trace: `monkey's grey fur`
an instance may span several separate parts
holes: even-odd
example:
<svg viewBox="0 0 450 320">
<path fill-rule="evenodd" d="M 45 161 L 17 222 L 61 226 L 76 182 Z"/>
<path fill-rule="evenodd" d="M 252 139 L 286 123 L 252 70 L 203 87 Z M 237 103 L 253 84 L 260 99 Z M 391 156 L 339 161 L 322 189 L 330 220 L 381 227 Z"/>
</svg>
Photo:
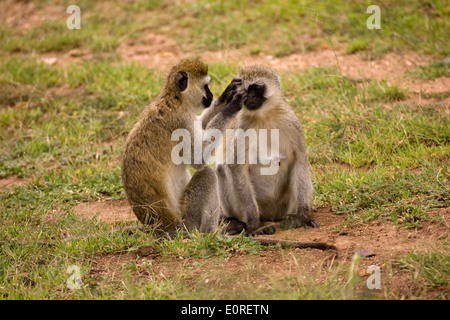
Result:
<svg viewBox="0 0 450 320">
<path fill-rule="evenodd" d="M 218 179 L 220 204 L 225 221 L 229 223 L 227 231 L 231 234 L 239 233 L 244 228 L 248 234 L 254 234 L 255 230 L 260 230 L 265 222 L 280 221 L 283 228 L 309 227 L 319 227 L 318 223 L 311 219 L 310 213 L 313 191 L 304 140 L 300 121 L 283 96 L 279 80 L 276 74 L 269 68 L 261 66 L 249 66 L 241 69 L 236 79 L 242 80 L 240 89 L 244 93 L 244 105 L 242 109 L 229 124 L 227 128 L 247 130 L 252 129 L 256 130 L 267 129 L 268 143 L 270 147 L 270 129 L 279 129 L 279 158 L 270 160 L 277 162 L 279 166 L 276 174 L 270 175 L 261 175 L 261 168 L 269 166 L 261 164 L 259 158 L 257 164 L 249 164 L 249 144 L 246 143 L 246 158 L 244 164 L 238 164 L 235 157 L 233 163 L 217 163 L 216 168 Z M 264 233 L 273 233 L 275 228 L 268 228 Z M 232 145 L 236 148 L 236 136 Z"/>
</svg>

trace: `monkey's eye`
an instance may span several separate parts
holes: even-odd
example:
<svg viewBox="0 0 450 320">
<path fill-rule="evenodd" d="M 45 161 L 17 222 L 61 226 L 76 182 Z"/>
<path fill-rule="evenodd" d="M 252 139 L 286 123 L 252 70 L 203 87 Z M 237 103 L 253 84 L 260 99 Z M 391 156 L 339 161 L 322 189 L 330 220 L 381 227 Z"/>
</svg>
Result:
<svg viewBox="0 0 450 320">
<path fill-rule="evenodd" d="M 251 91 L 261 93 L 264 91 L 264 86 L 257 84 L 253 84 L 248 87 L 248 91 L 251 92 Z"/>
</svg>

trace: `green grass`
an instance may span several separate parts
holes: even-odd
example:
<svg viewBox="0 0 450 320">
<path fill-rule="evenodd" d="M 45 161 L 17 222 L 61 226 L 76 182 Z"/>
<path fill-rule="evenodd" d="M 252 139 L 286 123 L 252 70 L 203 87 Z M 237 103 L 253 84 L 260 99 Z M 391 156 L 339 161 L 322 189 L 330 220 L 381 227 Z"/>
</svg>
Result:
<svg viewBox="0 0 450 320">
<path fill-rule="evenodd" d="M 402 170 L 376 167 L 372 171 L 358 170 L 350 172 L 337 168 L 320 176 L 316 184 L 316 201 L 317 205 L 331 204 L 334 212 L 338 214 L 349 214 L 349 221 L 359 220 L 366 221 L 378 218 L 384 219 L 390 222 L 412 228 L 419 226 L 420 222 L 430 219 L 425 212 L 435 207 L 449 207 L 450 194 L 446 182 L 448 178 L 448 173 L 443 173 L 440 169 L 426 168 L 424 172 L 410 174 L 406 169 Z"/>
<path fill-rule="evenodd" d="M 228 238 L 219 234 L 209 234 L 193 233 L 188 240 L 181 235 L 179 235 L 173 239 L 166 239 L 158 245 L 158 251 L 165 256 L 174 256 L 180 258 L 192 259 L 193 258 L 208 258 L 214 256 L 218 256 L 225 257 L 230 256 L 233 252 L 237 252 L 249 254 L 255 254 L 259 252 L 260 246 L 255 242 L 243 235 L 239 237 Z"/>
<path fill-rule="evenodd" d="M 276 55 L 305 51 L 315 47 L 317 43 L 327 43 L 330 36 L 340 43 L 350 42 L 349 52 L 364 50 L 374 56 L 393 50 L 412 50 L 432 54 L 438 54 L 445 58 L 449 52 L 449 47 L 447 42 L 449 26 L 449 11 L 445 1 L 438 1 L 424 4 L 419 1 L 404 1 L 398 2 L 386 1 L 379 4 L 381 12 L 381 30 L 371 30 L 366 27 L 366 21 L 370 15 L 365 13 L 368 6 L 367 1 L 359 1 L 348 3 L 333 1 L 283 1 L 281 5 L 270 0 L 254 2 L 246 1 L 227 1 L 213 2 L 205 0 L 186 5 L 170 7 L 173 12 L 189 12 L 190 14 L 180 14 L 178 19 L 170 22 L 178 26 L 188 26 L 190 30 L 188 37 L 198 39 L 197 44 L 201 49 L 216 49 L 230 46 L 239 48 L 248 43 L 261 45 L 268 50 L 267 43 L 273 48 L 280 48 Z M 215 22 L 215 32 L 211 34 L 209 24 L 211 17 Z"/>
<path fill-rule="evenodd" d="M 439 100 L 448 98 L 450 95 L 450 90 L 446 90 L 448 91 L 438 92 L 425 92 L 421 91 L 420 94 L 425 98 L 430 99 L 437 99 Z"/>
<path fill-rule="evenodd" d="M 357 38 L 356 40 L 350 41 L 349 42 L 346 49 L 346 53 L 348 54 L 352 54 L 358 52 L 363 51 L 367 49 L 370 43 L 370 39 L 368 38 Z"/>
<path fill-rule="evenodd" d="M 191 238 L 156 241 L 147 231 L 102 235 L 112 227 L 97 220 L 79 216 L 72 209 L 79 202 L 125 198 L 119 163 L 126 136 L 142 110 L 157 94 L 162 82 L 161 72 L 121 60 L 115 51 L 122 41 L 152 32 L 164 34 L 176 40 L 181 47 L 189 43 L 195 51 L 238 48 L 249 54 L 267 53 L 276 56 L 317 49 L 332 40 L 337 48 L 374 57 L 393 51 L 415 51 L 421 54 L 433 54 L 437 60 L 448 56 L 449 8 L 442 2 L 381 2 L 382 30 L 370 30 L 365 27 L 367 2 L 345 3 L 334 1 L 282 1 L 282 6 L 271 0 L 256 1 L 200 1 L 194 2 L 132 1 L 128 6 L 115 1 L 102 6 L 96 2 L 80 2 L 83 22 L 80 32 L 65 29 L 65 16 L 43 22 L 31 29 L 14 28 L 5 23 L 0 29 L 0 178 L 14 176 L 31 179 L 27 184 L 0 189 L 0 299 L 184 299 L 211 298 L 354 299 L 367 297 L 356 288 L 361 281 L 356 273 L 357 260 L 330 268 L 321 265 L 320 271 L 329 272 L 323 281 L 316 281 L 322 274 L 306 276 L 300 265 L 293 276 L 270 274 L 267 287 L 247 287 L 257 267 L 251 260 L 238 280 L 231 270 L 225 270 L 223 281 L 242 284 L 235 291 L 221 286 L 219 291 L 210 277 L 229 259 L 242 255 L 250 259 L 261 254 L 262 248 L 250 239 L 242 237 L 228 239 L 218 235 L 193 234 Z M 314 207 L 327 206 L 335 213 L 345 215 L 347 225 L 377 220 L 413 229 L 440 218 L 430 215 L 430 210 L 450 206 L 449 178 L 450 130 L 448 113 L 440 101 L 417 104 L 406 101 L 412 93 L 400 87 L 376 80 L 361 81 L 342 76 L 336 68 L 311 67 L 303 71 L 280 71 L 284 93 L 302 122 L 315 186 Z M 439 248 L 428 251 L 412 251 L 399 260 L 399 271 L 413 274 L 412 281 L 421 289 L 440 289 L 448 285 L 448 250 Z M 162 262 L 179 267 L 170 277 L 162 275 L 151 259 L 129 258 L 119 269 L 114 279 L 94 271 L 101 258 L 135 253 L 140 246 L 151 246 Z M 213 94 L 217 97 L 237 72 L 239 67 L 219 60 L 209 63 Z M 74 63 L 46 65 L 38 54 L 46 52 L 64 54 L 73 48 L 89 49 L 95 56 Z M 405 76 L 420 79 L 433 79 L 448 75 L 448 67 L 439 61 L 412 70 Z M 82 290 L 70 291 L 66 285 L 69 265 L 79 265 L 83 278 Z M 449 91 L 424 93 L 423 98 L 446 99 Z M 64 242 L 63 237 L 93 235 L 76 241 Z M 420 290 L 411 290 L 410 297 L 423 298 Z M 40 10 L 53 2 L 48 1 L 37 4 Z M 41 246 L 43 240 L 54 241 L 53 246 Z M 202 267 L 209 272 L 197 274 Z"/>
<path fill-rule="evenodd" d="M 417 67 L 413 69 L 409 72 L 412 76 L 419 79 L 430 80 L 446 76 L 450 76 L 450 65 L 442 61 L 434 61 L 426 65 Z"/>
<path fill-rule="evenodd" d="M 397 264 L 399 268 L 409 271 L 413 280 L 417 283 L 416 285 L 422 290 L 429 290 L 435 287 L 444 286 L 448 286 L 450 282 L 450 259 L 449 261 L 450 252 L 448 246 L 448 241 L 445 245 L 437 248 L 433 248 L 422 251 L 415 250 L 398 259 Z M 448 292 L 442 294 L 441 299 L 448 299 Z"/>
<path fill-rule="evenodd" d="M 106 5 L 107 10 L 91 1 L 81 1 L 76 4 L 80 7 L 81 22 L 80 29 L 68 29 L 66 23 L 70 15 L 65 13 L 67 8 L 70 4 L 65 5 L 61 3 L 53 4 L 58 10 L 56 16 L 53 10 L 50 16 L 33 23 L 35 24 L 33 28 L 24 29 L 20 28 L 9 28 L 5 26 L 0 27 L 1 49 L 12 52 L 23 52 L 30 53 L 35 51 L 40 52 L 66 51 L 76 48 L 85 48 L 97 53 L 113 53 L 119 44 L 121 37 L 131 35 L 135 32 L 140 29 L 140 23 L 133 17 L 135 10 L 150 9 L 149 2 L 145 2 L 137 3 L 133 6 L 122 6 L 130 10 L 123 10 L 112 2 Z M 45 8 L 44 3 L 39 4 Z"/>
<path fill-rule="evenodd" d="M 448 42 L 450 26 L 449 21 L 450 12 L 445 1 L 424 2 L 419 0 L 409 1 L 384 1 L 378 4 L 381 11 L 381 30 L 371 30 L 366 27 L 366 21 L 370 15 L 365 13 L 368 6 L 367 2 L 361 0 L 345 4 L 338 1 L 305 0 L 301 1 L 285 0 L 280 3 L 271 0 L 253 1 L 215 1 L 203 0 L 190 3 L 175 1 L 166 4 L 161 1 L 133 1 L 124 5 L 113 1 L 103 4 L 86 1 L 79 2 L 83 27 L 79 30 L 70 30 L 66 28 L 65 22 L 69 15 L 63 15 L 65 7 L 61 5 L 61 14 L 50 21 L 45 20 L 34 28 L 26 30 L 9 28 L 4 25 L 0 30 L 1 48 L 8 51 L 19 52 L 66 50 L 79 47 L 87 48 L 97 52 L 114 52 L 123 36 L 133 37 L 143 33 L 146 28 L 175 38 L 181 46 L 191 44 L 200 51 L 244 47 L 248 45 L 258 50 L 271 51 L 277 56 L 317 49 L 320 44 L 328 45 L 330 36 L 341 47 L 349 53 L 364 51 L 370 56 L 377 57 L 389 51 L 407 50 L 447 57 L 450 52 Z M 182 32 L 173 32 L 174 28 Z"/>
</svg>

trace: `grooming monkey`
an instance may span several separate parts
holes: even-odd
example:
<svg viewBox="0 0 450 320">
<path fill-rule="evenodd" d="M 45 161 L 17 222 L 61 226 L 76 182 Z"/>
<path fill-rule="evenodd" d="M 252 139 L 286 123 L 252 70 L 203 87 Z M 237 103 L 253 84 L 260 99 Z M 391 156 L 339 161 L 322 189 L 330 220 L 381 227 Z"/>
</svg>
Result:
<svg viewBox="0 0 450 320">
<path fill-rule="evenodd" d="M 122 165 L 122 178 L 127 198 L 137 218 L 144 224 L 160 224 L 160 229 L 170 234 L 182 226 L 188 231 L 197 229 L 203 232 L 214 232 L 218 227 L 219 218 L 216 179 L 214 171 L 202 163 L 192 165 L 197 170 L 192 177 L 186 164 L 174 164 L 171 155 L 175 142 L 171 141 L 172 133 L 177 129 L 185 129 L 194 137 L 194 122 L 198 119 L 196 114 L 211 105 L 213 95 L 208 87 L 210 80 L 207 66 L 199 60 L 185 60 L 181 61 L 170 69 L 157 99 L 143 111 L 138 121 L 128 136 L 124 150 Z M 223 129 L 227 123 L 241 108 L 242 96 L 234 92 L 238 82 L 231 83 L 221 96 L 214 103 L 215 115 L 206 117 L 209 122 L 207 129 Z"/>
<path fill-rule="evenodd" d="M 276 232 L 271 222 L 280 221 L 282 227 L 288 229 L 302 226 L 318 228 L 319 224 L 310 218 L 310 211 L 313 192 L 302 129 L 298 118 L 283 96 L 279 80 L 276 74 L 269 68 L 261 66 L 249 66 L 241 69 L 236 79 L 241 81 L 240 88 L 244 96 L 242 109 L 229 124 L 227 128 L 247 130 L 252 129 L 259 133 L 263 129 L 267 129 L 267 133 L 271 133 L 273 129 L 278 129 L 279 138 L 277 148 L 279 154 L 267 159 L 258 159 L 252 163 L 252 149 L 255 156 L 255 147 L 250 146 L 250 142 L 245 142 L 245 162 L 239 164 L 235 152 L 234 157 L 216 165 L 216 171 L 218 178 L 219 196 L 222 214 L 227 224 L 226 231 L 230 234 L 240 233 L 244 229 L 249 234 L 271 233 Z M 224 140 L 225 152 L 230 153 L 229 147 L 236 149 L 238 144 L 236 134 L 232 142 Z M 276 164 L 275 174 L 263 175 L 261 170 Z M 267 138 L 268 154 L 272 155 L 271 150 L 276 142 Z M 261 148 L 261 143 L 257 134 L 258 148 Z M 227 134 L 226 138 L 231 139 Z"/>
</svg>

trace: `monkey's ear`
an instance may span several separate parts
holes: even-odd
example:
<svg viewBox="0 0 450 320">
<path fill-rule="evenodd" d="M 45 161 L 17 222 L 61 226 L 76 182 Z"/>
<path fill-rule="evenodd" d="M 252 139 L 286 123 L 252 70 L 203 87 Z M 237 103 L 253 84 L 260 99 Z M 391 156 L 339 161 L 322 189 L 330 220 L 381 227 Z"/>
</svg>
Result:
<svg viewBox="0 0 450 320">
<path fill-rule="evenodd" d="M 278 81 L 277 85 L 278 83 L 279 88 L 281 88 L 281 76 L 277 75 L 276 76 Z"/>
<path fill-rule="evenodd" d="M 177 89 L 181 92 L 183 91 L 187 88 L 188 82 L 188 77 L 186 73 L 182 71 L 177 74 L 175 78 L 175 85 Z"/>
</svg>

